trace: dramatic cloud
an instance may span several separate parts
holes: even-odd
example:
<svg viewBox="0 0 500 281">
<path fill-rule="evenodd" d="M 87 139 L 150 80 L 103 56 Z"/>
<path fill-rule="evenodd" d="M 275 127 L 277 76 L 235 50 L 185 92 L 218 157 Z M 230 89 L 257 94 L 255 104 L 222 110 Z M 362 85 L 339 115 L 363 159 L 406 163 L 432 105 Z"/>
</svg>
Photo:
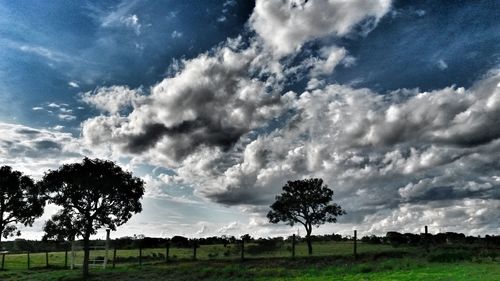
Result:
<svg viewBox="0 0 500 281">
<path fill-rule="evenodd" d="M 334 35 L 337 36 L 343 36 L 350 32 L 354 26 L 364 21 L 368 21 L 364 25 L 375 25 L 381 17 L 387 13 L 391 5 L 391 0 L 364 1 L 360 0 L 349 1 L 335 0 L 321 0 L 317 1 L 297 0 L 286 0 L 282 1 L 264 0 L 258 0 L 253 13 L 250 19 L 250 24 L 267 45 L 273 49 L 277 55 L 287 55 L 299 49 L 304 43 L 313 39 Z"/>
<path fill-rule="evenodd" d="M 388 224 L 397 229 L 413 230 L 421 227 L 422 220 L 414 220 L 421 209 L 452 206 L 472 212 L 470 202 L 480 202 L 486 206 L 498 207 L 500 196 L 497 160 L 499 156 L 500 131 L 495 129 L 500 117 L 500 74 L 494 72 L 469 89 L 451 87 L 431 92 L 400 91 L 384 96 L 365 89 L 354 89 L 339 85 L 334 85 L 301 94 L 292 107 L 296 113 L 286 126 L 250 141 L 241 140 L 243 150 L 240 154 L 235 150 L 231 153 L 216 153 L 208 151 L 192 155 L 182 163 L 178 176 L 195 183 L 200 194 L 217 202 L 230 205 L 268 205 L 287 180 L 308 177 L 322 177 L 336 191 L 341 204 L 351 211 L 342 221 L 355 223 L 366 222 L 371 224 L 373 216 L 385 217 L 384 224 L 374 224 L 370 231 L 382 231 Z M 475 231 L 483 230 L 491 232 L 498 231 L 499 225 L 488 220 L 470 217 L 475 220 Z M 441 227 L 449 226 L 448 218 L 433 215 L 432 222 Z M 411 218 L 403 222 L 390 221 L 401 216 L 395 213 L 404 213 Z"/>
<path fill-rule="evenodd" d="M 213 147 L 223 150 L 228 150 L 245 134 L 266 124 L 266 122 L 282 113 L 290 99 L 288 95 L 283 95 L 268 86 L 269 81 L 262 81 L 253 77 L 254 60 L 260 58 L 253 47 L 242 51 L 234 50 L 227 46 L 216 50 L 211 54 L 204 54 L 192 60 L 184 62 L 183 69 L 173 77 L 164 80 L 152 88 L 150 95 L 144 96 L 141 102 L 134 105 L 133 111 L 125 117 L 119 116 L 100 116 L 86 121 L 83 125 L 83 136 L 91 145 L 107 142 L 122 144 L 125 151 L 137 153 L 146 152 L 151 149 L 167 158 L 169 162 L 181 160 L 198 149 L 204 147 Z M 84 100 L 110 112 L 116 113 L 124 100 L 129 101 L 137 97 L 127 89 L 123 88 L 105 89 L 94 95 L 89 94 L 84 95 Z"/>
<path fill-rule="evenodd" d="M 341 221 L 346 227 L 367 225 L 359 230 L 381 233 L 391 230 L 419 231 L 423 223 L 455 231 L 450 225 L 467 216 L 473 226 L 471 233 L 499 231 L 499 225 L 481 217 L 500 205 L 499 178 L 497 174 L 500 140 L 500 130 L 495 129 L 500 120 L 500 72 L 493 71 L 468 89 L 453 86 L 429 92 L 403 89 L 385 94 L 343 85 L 329 84 L 320 79 L 332 73 L 339 64 L 352 65 L 355 60 L 344 47 L 324 46 L 291 62 L 280 58 L 298 51 L 305 42 L 323 37 L 345 35 L 357 27 L 366 33 L 390 9 L 390 1 L 258 1 L 249 23 L 257 35 L 244 44 L 241 38 L 228 40 L 210 52 L 172 66 L 173 75 L 154 86 L 147 92 L 119 86 L 98 89 L 82 95 L 82 100 L 107 113 L 87 120 L 82 124 L 82 135 L 86 143 L 95 147 L 108 146 L 115 152 L 133 157 L 138 161 L 175 169 L 175 174 L 161 175 L 156 179 L 148 176 L 149 196 L 173 200 L 163 186 L 190 185 L 195 195 L 229 206 L 239 206 L 252 216 L 252 226 L 272 233 L 260 218 L 286 181 L 309 177 L 320 177 L 335 190 L 338 200 L 349 212 Z M 304 76 L 310 79 L 304 93 L 283 92 L 287 82 Z M 219 234 L 248 228 L 235 221 L 218 228 Z M 197 204 L 192 198 L 177 198 L 189 204 Z M 208 230 L 205 223 L 199 231 L 204 233 Z M 438 214 L 428 209 L 440 210 Z"/>
</svg>

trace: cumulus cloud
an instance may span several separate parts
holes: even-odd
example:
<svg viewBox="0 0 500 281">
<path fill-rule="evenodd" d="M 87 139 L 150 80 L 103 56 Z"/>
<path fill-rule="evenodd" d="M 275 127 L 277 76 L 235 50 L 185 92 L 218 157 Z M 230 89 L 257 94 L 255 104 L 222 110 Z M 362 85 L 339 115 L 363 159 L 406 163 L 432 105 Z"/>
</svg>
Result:
<svg viewBox="0 0 500 281">
<path fill-rule="evenodd" d="M 298 49 L 306 42 L 318 38 L 329 36 L 343 36 L 350 32 L 355 25 L 365 20 L 370 20 L 376 23 L 382 17 L 389 11 L 391 4 L 390 0 L 365 1 L 361 0 L 350 1 L 334 0 L 322 0 L 318 1 L 296 0 L 277 1 L 269 0 L 257 0 L 254 11 L 250 19 L 250 23 L 253 28 L 266 44 L 274 50 L 277 55 L 286 55 L 292 53 Z"/>
<path fill-rule="evenodd" d="M 134 105 L 131 113 L 126 116 L 100 116 L 86 121 L 83 125 L 83 136 L 91 145 L 106 142 L 117 142 L 125 151 L 139 153 L 153 149 L 155 153 L 163 154 L 172 161 L 181 160 L 201 147 L 213 147 L 223 150 L 228 150 L 246 133 L 263 125 L 269 120 L 279 115 L 292 97 L 281 94 L 267 86 L 267 82 L 252 77 L 252 65 L 257 56 L 254 47 L 239 51 L 226 46 L 216 50 L 213 54 L 203 54 L 193 60 L 185 61 L 182 70 L 172 77 L 164 80 L 153 87 L 150 94 L 140 103 Z M 117 96 L 107 94 L 102 96 Z"/>
<path fill-rule="evenodd" d="M 337 199 L 348 212 L 341 221 L 345 226 L 364 225 L 363 231 L 383 233 L 389 230 L 417 231 L 424 223 L 450 231 L 459 230 L 465 216 L 474 227 L 470 233 L 498 232 L 500 225 L 485 217 L 499 208 L 500 194 L 498 181 L 500 130 L 496 129 L 500 119 L 500 72 L 493 71 L 468 89 L 453 86 L 428 92 L 404 89 L 385 94 L 344 85 L 328 84 L 321 77 L 332 73 L 339 64 L 348 65 L 354 61 L 345 48 L 334 46 L 318 48 L 317 57 L 297 58 L 299 65 L 291 68 L 282 57 L 293 53 L 306 43 L 317 38 L 346 35 L 359 25 L 362 32 L 369 30 L 390 9 L 390 1 L 257 1 L 249 26 L 258 34 L 243 45 L 240 38 L 227 40 L 218 47 L 193 59 L 180 62 L 174 66 L 172 75 L 154 86 L 146 93 L 124 87 L 103 88 L 81 95 L 84 101 L 99 109 L 104 113 L 82 123 L 82 136 L 86 144 L 96 147 L 107 146 L 118 153 L 136 157 L 145 162 L 175 169 L 175 175 L 164 175 L 149 180 L 150 196 L 165 196 L 164 185 L 186 184 L 195 188 L 195 194 L 225 205 L 238 205 L 254 216 L 250 226 L 263 227 L 265 223 L 257 218 L 262 215 L 286 181 L 309 177 L 320 177 L 335 190 Z M 304 69 L 309 80 L 305 93 L 283 92 L 285 82 Z M 218 228 L 218 233 L 227 233 L 249 229 L 237 221 Z"/>
<path fill-rule="evenodd" d="M 353 59 L 353 58 L 347 55 L 346 49 L 333 46 L 328 47 L 324 47 L 319 50 L 319 57 L 312 57 L 304 61 L 302 67 L 306 69 L 310 69 L 309 75 L 314 78 L 319 76 L 332 74 L 336 66 L 343 62 L 345 65 L 349 65 Z"/>
<path fill-rule="evenodd" d="M 111 114 L 118 114 L 120 111 L 125 110 L 129 107 L 140 102 L 143 98 L 141 89 L 130 89 L 125 86 L 112 86 L 108 87 L 104 87 L 91 91 L 81 94 L 82 101 L 88 104 L 93 106 L 102 111 Z"/>
<path fill-rule="evenodd" d="M 431 92 L 401 91 L 383 96 L 366 89 L 355 89 L 339 85 L 332 85 L 301 94 L 292 107 L 296 113 L 285 126 L 266 135 L 261 135 L 253 140 L 241 140 L 242 153 L 235 150 L 227 153 L 202 152 L 193 154 L 181 163 L 177 176 L 196 183 L 198 193 L 217 202 L 229 205 L 268 205 L 287 180 L 308 177 L 322 177 L 336 192 L 339 200 L 350 212 L 343 220 L 347 222 L 360 223 L 368 219 L 367 215 L 388 216 L 385 220 L 392 220 L 387 212 L 404 212 L 417 210 L 413 206 L 431 207 L 438 203 L 444 206 L 471 206 L 466 202 L 481 201 L 486 205 L 497 206 L 500 199 L 500 189 L 497 175 L 500 139 L 499 131 L 494 129 L 500 115 L 500 103 L 496 103 L 500 94 L 500 75 L 494 72 L 468 89 L 451 87 Z M 498 231 L 499 226 L 488 220 L 477 219 L 477 229 L 488 228 L 489 232 Z M 433 222 L 443 227 L 448 224 L 445 217 L 441 218 L 433 216 Z M 380 226 L 404 227 L 404 223 L 392 221 Z M 407 225 L 405 229 L 418 228 L 422 220 Z M 415 213 L 410 215 L 409 222 L 419 213 Z M 371 231 L 378 231 L 382 229 L 374 226 Z"/>
</svg>

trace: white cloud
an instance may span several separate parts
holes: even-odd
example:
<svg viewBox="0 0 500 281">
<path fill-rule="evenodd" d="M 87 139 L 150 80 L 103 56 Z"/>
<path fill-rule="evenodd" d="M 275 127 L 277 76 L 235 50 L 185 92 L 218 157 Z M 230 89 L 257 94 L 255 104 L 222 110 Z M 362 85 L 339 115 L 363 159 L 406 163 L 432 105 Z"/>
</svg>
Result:
<svg viewBox="0 0 500 281">
<path fill-rule="evenodd" d="M 498 183 L 495 177 L 500 143 L 500 133 L 491 129 L 500 115 L 500 93 L 497 86 L 500 75 L 493 73 L 469 89 L 455 88 L 446 88 L 429 93 L 407 92 L 407 98 L 400 99 L 404 93 L 400 92 L 385 97 L 364 89 L 358 90 L 338 85 L 332 85 L 300 95 L 294 106 L 297 115 L 283 128 L 249 141 L 243 137 L 233 150 L 226 153 L 207 150 L 193 153 L 180 163 L 177 173 L 186 182 L 193 182 L 198 194 L 224 204 L 250 206 L 271 203 L 275 195 L 287 180 L 309 177 L 322 177 L 336 192 L 339 200 L 349 213 L 342 221 L 358 223 L 364 220 L 370 222 L 368 215 L 374 214 L 380 222 L 385 218 L 388 223 L 365 230 L 380 231 L 389 227 L 412 230 L 421 226 L 425 221 L 416 219 L 420 216 L 407 213 L 408 220 L 393 222 L 386 212 L 399 212 L 397 218 L 414 208 L 410 206 L 459 205 L 469 206 L 467 202 L 483 200 L 485 204 L 493 206 L 498 202 Z M 477 220 L 473 233 L 481 231 L 494 232 L 500 227 L 491 221 Z M 446 220 L 432 216 L 434 225 L 444 228 L 449 226 Z"/>
<path fill-rule="evenodd" d="M 126 26 L 133 29 L 135 31 L 136 35 L 140 35 L 141 33 L 141 29 L 142 25 L 139 23 L 139 19 L 137 15 L 135 14 L 131 14 L 127 16 L 125 16 L 120 18 L 120 22 L 124 24 Z"/>
<path fill-rule="evenodd" d="M 67 55 L 57 51 L 46 48 L 41 46 L 31 45 L 22 45 L 18 47 L 19 50 L 24 52 L 34 54 L 55 62 L 72 61 L 72 59 Z"/>
<path fill-rule="evenodd" d="M 78 83 L 79 82 L 74 81 L 70 81 L 69 83 L 68 81 L 68 85 L 73 88 L 78 88 L 80 87 Z"/>
<path fill-rule="evenodd" d="M 269 47 L 271 47 L 278 56 L 286 55 L 292 53 L 301 47 L 305 42 L 326 36 L 343 36 L 350 32 L 355 25 L 370 17 L 375 23 L 390 10 L 391 0 L 366 1 L 362 0 L 345 1 L 339 0 L 317 1 L 291 0 L 282 1 L 264 0 L 258 0 L 250 19 L 250 24 Z"/>
<path fill-rule="evenodd" d="M 62 163 L 66 163 L 71 160 L 80 161 L 84 152 L 84 148 L 80 145 L 80 141 L 70 134 L 52 130 L 38 129 L 15 124 L 4 123 L 0 123 L 0 162 L 4 165 L 9 165 L 15 168 L 39 179 L 48 168 L 56 168 Z"/>
<path fill-rule="evenodd" d="M 63 113 L 57 115 L 57 116 L 60 120 L 67 121 L 72 121 L 76 119 L 76 116 L 69 114 L 61 114 Z"/>
<path fill-rule="evenodd" d="M 332 73 L 335 67 L 341 63 L 345 59 L 347 55 L 347 51 L 343 48 L 339 48 L 335 46 L 330 47 L 325 47 L 320 50 L 320 58 L 312 58 L 305 61 L 306 67 L 311 67 L 310 74 L 313 77 L 324 75 L 328 75 Z"/>
<path fill-rule="evenodd" d="M 440 59 L 439 61 L 438 59 L 437 66 L 438 68 L 442 70 L 444 70 L 448 68 L 448 66 L 446 62 L 442 59 Z"/>
<path fill-rule="evenodd" d="M 58 131 L 61 131 L 66 127 L 61 125 L 57 125 L 50 128 L 50 129 Z"/>
<path fill-rule="evenodd" d="M 224 226 L 217 230 L 217 232 L 222 234 L 226 234 L 230 231 L 236 230 L 240 228 L 239 222 L 234 221 L 236 222 L 232 222 L 229 224 Z"/>
<path fill-rule="evenodd" d="M 368 32 L 390 8 L 390 1 L 257 1 L 250 23 L 259 37 L 250 39 L 250 46 L 242 47 L 241 38 L 231 39 L 205 54 L 178 64 L 170 77 L 153 86 L 146 95 L 127 88 L 104 88 L 85 94 L 88 103 L 109 114 L 97 116 L 82 123 L 82 136 L 86 144 L 95 148 L 105 147 L 114 155 L 130 156 L 136 161 L 175 169 L 176 175 L 162 175 L 149 179 L 149 198 L 162 197 L 172 200 L 165 187 L 180 184 L 192 186 L 195 194 L 225 205 L 237 205 L 253 216 L 249 227 L 237 221 L 223 225 L 207 225 L 207 229 L 218 229 L 216 233 L 238 233 L 257 228 L 268 234 L 273 232 L 259 219 L 287 180 L 319 176 L 336 191 L 336 198 L 349 213 L 340 220 L 343 230 L 361 225 L 362 230 L 383 233 L 391 229 L 417 231 L 424 223 L 438 227 L 449 228 L 447 220 L 460 223 L 455 217 L 470 217 L 473 233 L 498 231 L 499 223 L 477 216 L 498 207 L 498 189 L 495 174 L 499 167 L 500 131 L 496 129 L 500 114 L 499 73 L 493 72 L 469 89 L 453 87 L 422 93 L 417 90 L 401 90 L 382 95 L 367 89 L 357 89 L 343 85 L 327 85 L 321 76 L 331 74 L 339 64 L 351 64 L 354 60 L 343 47 L 333 46 L 320 48 L 318 57 L 306 59 L 298 67 L 288 68 L 287 61 L 279 59 L 296 51 L 304 44 L 317 38 L 346 35 L 360 23 L 361 32 Z M 305 69 L 309 71 L 307 91 L 299 95 L 292 92 L 283 95 L 283 82 Z M 438 214 L 426 211 L 435 209 Z M 127 106 L 131 111 L 121 111 Z"/>
<path fill-rule="evenodd" d="M 235 0 L 227 0 L 223 3 L 223 7 L 234 6 L 238 5 L 237 4 Z"/>
<path fill-rule="evenodd" d="M 140 1 L 134 0 L 130 1 L 121 1 L 117 6 L 103 8 L 98 5 L 91 4 L 87 4 L 87 10 L 90 11 L 89 16 L 95 19 L 102 27 L 107 28 L 126 28 L 132 30 L 137 35 L 141 35 L 142 25 L 139 16 L 133 12 L 139 2 Z"/>
<path fill-rule="evenodd" d="M 145 99 L 140 89 L 136 90 L 130 89 L 125 86 L 112 86 L 110 87 L 104 87 L 91 91 L 81 94 L 82 101 L 88 104 L 93 106 L 102 111 L 112 114 L 117 114 L 121 111 L 140 102 Z"/>
<path fill-rule="evenodd" d="M 133 105 L 133 110 L 126 118 L 106 117 L 102 116 L 88 120 L 83 125 L 83 135 L 87 141 L 97 145 L 96 141 L 117 143 L 130 152 L 148 152 L 164 155 L 169 163 L 174 163 L 202 147 L 215 147 L 224 150 L 229 148 L 244 134 L 253 129 L 264 125 L 269 119 L 279 115 L 285 108 L 291 97 L 287 95 L 281 96 L 278 92 L 269 90 L 265 82 L 251 77 L 252 65 L 257 56 L 253 47 L 237 52 L 227 47 L 221 47 L 213 55 L 203 54 L 192 60 L 184 62 L 183 69 L 173 77 L 165 79 L 151 89 L 151 93 L 142 103 Z"/>
<path fill-rule="evenodd" d="M 174 39 L 181 38 L 183 35 L 183 33 L 176 30 L 175 30 L 171 33 L 171 37 Z"/>
</svg>

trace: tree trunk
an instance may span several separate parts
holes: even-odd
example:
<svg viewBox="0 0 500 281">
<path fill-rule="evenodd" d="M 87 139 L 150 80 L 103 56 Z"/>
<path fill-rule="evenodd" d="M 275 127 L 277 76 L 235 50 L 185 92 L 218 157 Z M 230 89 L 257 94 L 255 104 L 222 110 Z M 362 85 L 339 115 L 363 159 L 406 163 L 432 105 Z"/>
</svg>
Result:
<svg viewBox="0 0 500 281">
<path fill-rule="evenodd" d="M 89 236 L 90 235 L 86 234 L 84 236 L 84 252 L 83 267 L 82 265 L 83 270 L 82 272 L 83 274 L 83 278 L 86 280 L 88 278 L 89 274 Z"/>
<path fill-rule="evenodd" d="M 1 227 L 0 230 L 0 251 L 3 250 L 2 245 L 2 239 L 3 235 L 4 227 Z M 2 222 L 0 222 L 0 223 L 4 223 Z"/>
<path fill-rule="evenodd" d="M 312 225 L 310 223 L 306 223 L 305 225 L 306 231 L 306 239 L 308 247 L 308 254 L 311 255 L 312 255 L 312 246 L 311 239 Z"/>
<path fill-rule="evenodd" d="M 307 244 L 308 248 L 308 254 L 311 255 L 312 255 L 312 245 L 310 236 L 309 233 L 306 237 Z"/>
</svg>

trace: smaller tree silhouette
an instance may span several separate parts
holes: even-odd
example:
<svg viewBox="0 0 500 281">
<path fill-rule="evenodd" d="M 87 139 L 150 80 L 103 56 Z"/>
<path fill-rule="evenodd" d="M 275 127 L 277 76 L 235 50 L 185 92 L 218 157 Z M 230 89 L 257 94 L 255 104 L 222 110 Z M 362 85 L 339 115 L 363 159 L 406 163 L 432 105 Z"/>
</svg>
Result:
<svg viewBox="0 0 500 281">
<path fill-rule="evenodd" d="M 44 198 L 38 187 L 30 177 L 22 174 L 21 172 L 13 170 L 8 166 L 2 166 L 0 169 L 0 243 L 2 238 L 7 238 L 15 235 L 19 236 L 20 234 L 15 224 L 19 223 L 27 226 L 31 226 L 36 218 L 40 217 L 43 213 L 45 204 Z"/>
<path fill-rule="evenodd" d="M 336 223 L 338 216 L 345 214 L 339 205 L 331 203 L 334 192 L 323 184 L 323 180 L 316 178 L 293 181 L 288 181 L 283 188 L 283 194 L 276 196 L 276 201 L 270 206 L 271 210 L 267 215 L 270 222 L 273 223 L 285 222 L 291 226 L 297 223 L 302 224 L 306 230 L 306 239 L 308 247 L 308 254 L 312 254 L 311 234 L 313 225 L 317 227 L 326 222 Z"/>
<path fill-rule="evenodd" d="M 138 213 L 143 209 L 140 200 L 144 193 L 144 182 L 139 178 L 133 177 L 131 173 L 124 171 L 113 162 L 96 159 L 85 158 L 82 163 L 66 164 L 62 166 L 57 170 L 46 173 L 41 183 L 48 196 L 50 202 L 63 208 L 46 223 L 44 228 L 45 234 L 44 239 L 52 238 L 73 240 L 78 236 L 83 237 L 84 247 L 83 276 L 87 278 L 89 271 L 89 238 L 100 228 L 108 228 L 112 230 L 128 221 L 134 213 Z"/>
</svg>

